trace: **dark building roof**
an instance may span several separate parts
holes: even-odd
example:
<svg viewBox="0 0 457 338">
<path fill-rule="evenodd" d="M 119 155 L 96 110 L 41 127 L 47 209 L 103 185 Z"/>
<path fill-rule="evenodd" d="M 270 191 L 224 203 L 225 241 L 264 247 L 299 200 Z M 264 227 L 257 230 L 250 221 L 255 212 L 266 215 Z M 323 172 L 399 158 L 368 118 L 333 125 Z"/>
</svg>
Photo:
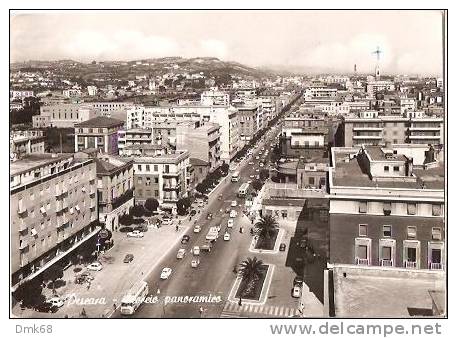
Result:
<svg viewBox="0 0 457 338">
<path fill-rule="evenodd" d="M 196 158 L 190 158 L 190 160 L 189 161 L 192 166 L 209 166 L 209 163 L 203 160 Z"/>
<path fill-rule="evenodd" d="M 103 116 L 100 116 L 75 124 L 75 127 L 90 127 L 97 128 L 121 126 L 124 124 L 124 121 L 108 117 Z"/>
</svg>

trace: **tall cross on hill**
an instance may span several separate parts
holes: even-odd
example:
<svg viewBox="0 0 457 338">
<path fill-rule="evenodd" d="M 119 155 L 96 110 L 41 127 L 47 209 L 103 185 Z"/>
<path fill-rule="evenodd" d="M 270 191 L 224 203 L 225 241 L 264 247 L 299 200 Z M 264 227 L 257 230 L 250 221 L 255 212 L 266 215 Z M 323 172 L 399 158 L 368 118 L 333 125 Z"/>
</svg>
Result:
<svg viewBox="0 0 457 338">
<path fill-rule="evenodd" d="M 378 45 L 377 49 L 372 53 L 375 54 L 376 54 L 377 60 L 378 62 L 380 58 L 380 55 L 382 52 L 379 47 Z"/>
</svg>

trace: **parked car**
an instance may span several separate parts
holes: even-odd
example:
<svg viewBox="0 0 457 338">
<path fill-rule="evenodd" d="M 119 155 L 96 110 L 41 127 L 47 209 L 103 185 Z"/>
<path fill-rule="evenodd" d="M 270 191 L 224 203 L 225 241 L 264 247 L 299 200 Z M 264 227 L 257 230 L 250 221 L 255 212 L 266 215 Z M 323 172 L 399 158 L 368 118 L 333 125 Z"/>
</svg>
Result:
<svg viewBox="0 0 457 338">
<path fill-rule="evenodd" d="M 181 242 L 183 244 L 187 244 L 190 239 L 190 236 L 186 235 L 183 235 Z"/>
<path fill-rule="evenodd" d="M 167 217 L 168 218 L 163 218 L 162 221 L 162 225 L 171 225 L 172 223 L 172 219 Z"/>
<path fill-rule="evenodd" d="M 225 209 L 225 213 L 229 214 L 231 210 L 230 207 L 228 207 Z"/>
<path fill-rule="evenodd" d="M 194 246 L 192 251 L 193 253 L 193 255 L 198 256 L 200 255 L 200 247 L 198 246 Z"/>
<path fill-rule="evenodd" d="M 212 213 L 208 213 L 206 218 L 209 220 L 213 218 L 213 214 Z"/>
<path fill-rule="evenodd" d="M 198 200 L 197 203 L 198 207 L 203 207 L 204 205 L 204 201 L 202 200 Z"/>
<path fill-rule="evenodd" d="M 301 287 L 297 286 L 294 286 L 292 290 L 292 297 L 297 298 L 299 298 L 301 295 Z"/>
<path fill-rule="evenodd" d="M 236 207 L 237 205 L 237 201 L 235 200 L 234 199 L 231 203 L 231 207 Z"/>
<path fill-rule="evenodd" d="M 230 218 L 234 218 L 238 215 L 237 214 L 236 210 L 231 210 L 230 213 Z"/>
<path fill-rule="evenodd" d="M 163 269 L 161 273 L 160 278 L 160 279 L 164 280 L 169 278 L 172 272 L 172 269 L 167 267 L 163 268 Z"/>
<path fill-rule="evenodd" d="M 186 251 L 185 249 L 181 248 L 180 250 L 179 248 L 177 255 L 177 259 L 183 259 L 185 255 Z"/>
<path fill-rule="evenodd" d="M 205 244 L 201 246 L 200 250 L 203 252 L 210 252 L 211 250 L 211 244 Z"/>
<path fill-rule="evenodd" d="M 90 264 L 86 267 L 88 269 L 86 270 L 95 271 L 99 271 L 103 269 L 103 267 L 101 263 L 99 262 L 94 262 Z"/>
<path fill-rule="evenodd" d="M 199 225 L 195 225 L 193 231 L 195 233 L 199 233 L 201 230 L 201 226 Z"/>
<path fill-rule="evenodd" d="M 297 286 L 302 286 L 304 281 L 303 279 L 304 278 L 300 276 L 296 276 L 294 279 L 293 284 L 294 286 L 299 285 Z"/>
<path fill-rule="evenodd" d="M 286 244 L 285 243 L 281 243 L 279 247 L 279 251 L 285 251 L 286 249 Z"/>
<path fill-rule="evenodd" d="M 248 164 L 251 166 L 254 165 L 254 162 L 250 161 Z"/>
<path fill-rule="evenodd" d="M 127 237 L 139 238 L 143 238 L 144 237 L 144 233 L 138 230 L 133 230 L 135 231 L 129 232 L 127 233 Z"/>
<path fill-rule="evenodd" d="M 228 221 L 227 226 L 228 228 L 232 228 L 234 225 L 234 220 L 230 218 Z"/>
<path fill-rule="evenodd" d="M 64 301 L 59 297 L 58 296 L 54 296 L 46 300 L 46 302 L 52 304 L 52 305 L 57 307 L 58 308 L 62 307 L 64 305 Z"/>
<path fill-rule="evenodd" d="M 264 163 L 262 162 L 260 162 L 259 165 L 260 167 L 264 167 Z"/>
<path fill-rule="evenodd" d="M 195 209 L 192 209 L 190 212 L 190 216 L 195 216 L 197 212 Z"/>
<path fill-rule="evenodd" d="M 131 263 L 129 262 L 133 261 L 134 255 L 132 254 L 126 254 L 123 261 L 125 263 Z"/>
<path fill-rule="evenodd" d="M 230 233 L 226 232 L 224 235 L 224 241 L 229 241 L 231 237 Z"/>
<path fill-rule="evenodd" d="M 200 259 L 198 257 L 194 257 L 191 262 L 191 267 L 193 268 L 197 268 L 200 263 Z"/>
<path fill-rule="evenodd" d="M 250 179 L 254 179 L 255 177 L 255 175 L 250 175 L 249 177 Z"/>
</svg>

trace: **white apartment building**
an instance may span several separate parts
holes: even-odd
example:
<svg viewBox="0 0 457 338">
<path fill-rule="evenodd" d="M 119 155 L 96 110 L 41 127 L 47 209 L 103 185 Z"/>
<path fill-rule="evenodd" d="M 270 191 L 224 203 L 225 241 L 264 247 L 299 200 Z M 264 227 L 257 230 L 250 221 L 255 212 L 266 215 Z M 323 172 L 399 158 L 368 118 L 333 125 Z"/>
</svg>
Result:
<svg viewBox="0 0 457 338">
<path fill-rule="evenodd" d="M 228 106 L 230 103 L 230 96 L 228 93 L 220 91 L 216 89 L 206 91 L 201 94 L 201 105 L 206 106 L 215 105 L 219 105 Z"/>
<path fill-rule="evenodd" d="M 69 89 L 63 90 L 63 95 L 68 98 L 76 98 L 81 96 L 81 91 L 80 89 L 76 89 L 72 88 L 73 89 Z"/>
<path fill-rule="evenodd" d="M 304 97 L 304 101 L 307 102 L 330 102 L 336 100 L 337 96 L 337 92 L 338 92 L 336 88 L 329 88 L 325 86 L 315 85 L 313 85 L 305 90 Z"/>
<path fill-rule="evenodd" d="M 95 86 L 87 86 L 88 95 L 91 96 L 96 96 L 98 92 L 98 88 Z"/>
</svg>

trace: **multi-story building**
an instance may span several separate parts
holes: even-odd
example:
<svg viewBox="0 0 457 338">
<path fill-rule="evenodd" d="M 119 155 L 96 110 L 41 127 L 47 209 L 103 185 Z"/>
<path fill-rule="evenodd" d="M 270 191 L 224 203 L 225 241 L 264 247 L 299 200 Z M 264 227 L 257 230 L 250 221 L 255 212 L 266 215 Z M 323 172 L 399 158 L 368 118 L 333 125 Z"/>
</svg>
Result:
<svg viewBox="0 0 457 338">
<path fill-rule="evenodd" d="M 178 125 L 176 129 L 176 150 L 188 150 L 190 158 L 195 158 L 204 161 L 208 164 L 208 170 L 211 172 L 218 168 L 221 163 L 221 144 L 220 140 L 221 134 L 219 125 L 214 123 L 209 122 L 197 127 L 192 123 Z"/>
<path fill-rule="evenodd" d="M 88 95 L 91 96 L 96 96 L 98 92 L 98 88 L 95 86 L 87 86 Z"/>
<path fill-rule="evenodd" d="M 263 112 L 257 104 L 248 104 L 244 105 L 240 105 L 236 106 L 238 113 L 239 132 L 239 136 L 240 140 L 246 143 L 254 137 L 263 127 Z"/>
<path fill-rule="evenodd" d="M 228 162 L 235 156 L 239 149 L 238 122 L 238 113 L 237 109 L 229 106 L 206 106 L 194 105 L 172 106 L 159 106 L 147 107 L 139 105 L 135 105 L 127 109 L 127 128 L 148 128 L 153 129 L 156 122 L 182 122 L 186 121 L 203 122 L 212 122 L 221 125 L 221 159 Z"/>
<path fill-rule="evenodd" d="M 304 95 L 304 101 L 307 102 L 314 102 L 318 103 L 331 102 L 335 100 L 336 100 L 338 90 L 335 88 L 330 88 L 326 86 L 318 85 L 312 85 L 312 86 L 306 89 Z"/>
<path fill-rule="evenodd" d="M 100 223 L 105 224 L 106 228 L 112 231 L 116 231 L 119 226 L 119 217 L 129 213 L 129 209 L 134 206 L 134 185 L 133 160 L 109 155 L 100 155 L 95 158 L 97 174 L 97 185 L 98 199 L 99 219 Z"/>
<path fill-rule="evenodd" d="M 83 122 L 75 124 L 75 152 L 90 148 L 95 148 L 106 154 L 118 154 L 118 131 L 123 127 L 124 123 L 123 121 L 112 118 L 101 116 Z"/>
<path fill-rule="evenodd" d="M 369 80 L 367 84 L 367 92 L 370 96 L 374 96 L 377 93 L 383 91 L 391 91 L 395 90 L 395 86 L 394 82 L 385 80 Z"/>
<path fill-rule="evenodd" d="M 344 135 L 343 139 L 338 141 L 339 145 L 349 147 L 362 144 L 383 144 L 387 142 L 394 144 L 410 143 L 415 144 L 429 144 L 438 145 L 444 143 L 443 121 L 443 117 L 427 116 L 422 112 L 407 112 L 403 115 L 398 116 L 392 115 L 381 115 L 376 111 L 363 111 L 357 116 L 347 117 L 343 117 L 342 123 L 341 127 Z"/>
<path fill-rule="evenodd" d="M 27 155 L 34 154 L 41 154 L 45 152 L 46 137 L 42 131 L 38 130 L 20 130 L 16 131 L 10 131 L 10 152 L 11 160 L 16 160 L 21 158 Z"/>
<path fill-rule="evenodd" d="M 96 165 L 92 159 L 75 159 L 72 154 L 34 154 L 17 161 L 11 162 L 10 169 L 11 261 L 12 286 L 14 290 L 20 283 L 33 278 L 61 259 L 69 259 L 72 253 L 82 244 L 98 232 L 97 196 L 96 192 Z"/>
<path fill-rule="evenodd" d="M 76 123 L 88 120 L 98 115 L 97 110 L 88 105 L 75 104 L 67 103 L 68 104 L 45 105 L 40 107 L 40 115 L 36 115 L 32 117 L 33 128 L 47 127 L 68 128 L 73 128 Z"/>
<path fill-rule="evenodd" d="M 28 97 L 32 97 L 34 96 L 34 92 L 31 90 L 10 90 L 10 100 L 21 99 L 23 99 Z"/>
<path fill-rule="evenodd" d="M 445 258 L 444 195 L 444 165 L 436 160 L 433 153 L 428 153 L 426 163 L 414 165 L 414 160 L 389 147 L 371 146 L 363 146 L 359 148 L 332 148 L 332 167 L 329 172 L 330 226 L 330 264 L 355 264 L 372 266 L 397 267 L 416 269 L 444 269 Z"/>
<path fill-rule="evenodd" d="M 73 88 L 71 89 L 67 89 L 62 92 L 65 97 L 70 98 L 76 98 L 81 96 L 81 91 L 82 90 Z"/>
<path fill-rule="evenodd" d="M 133 145 L 147 145 L 156 144 L 153 139 L 152 129 L 145 129 L 135 128 L 133 129 L 122 129 L 118 130 L 118 144 L 119 154 L 122 155 L 124 154 L 124 149 L 129 147 Z"/>
<path fill-rule="evenodd" d="M 219 105 L 228 106 L 230 103 L 230 96 L 228 93 L 220 91 L 216 89 L 205 91 L 201 94 L 201 105 L 205 106 L 214 105 Z"/>
<path fill-rule="evenodd" d="M 189 151 L 167 151 L 169 152 L 156 156 L 133 156 L 135 196 L 136 203 L 143 203 L 149 198 L 154 198 L 158 200 L 162 209 L 168 209 L 176 212 L 176 204 L 179 199 L 187 195 L 188 184 Z"/>
</svg>

